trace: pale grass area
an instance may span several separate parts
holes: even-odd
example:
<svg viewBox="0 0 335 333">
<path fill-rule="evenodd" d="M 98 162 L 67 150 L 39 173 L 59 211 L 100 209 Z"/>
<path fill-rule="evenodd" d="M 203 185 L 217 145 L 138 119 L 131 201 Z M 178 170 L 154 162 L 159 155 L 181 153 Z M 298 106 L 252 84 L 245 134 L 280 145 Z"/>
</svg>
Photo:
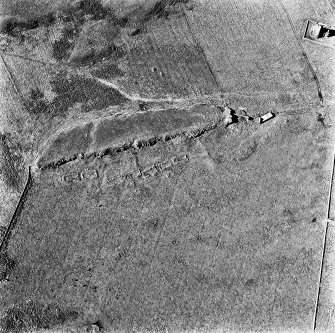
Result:
<svg viewBox="0 0 335 333">
<path fill-rule="evenodd" d="M 6 184 L 3 179 L 0 178 L 0 226 L 6 226 L 11 218 L 11 214 L 14 212 L 17 201 L 20 197 L 20 193 L 12 189 L 7 185 Z"/>
</svg>

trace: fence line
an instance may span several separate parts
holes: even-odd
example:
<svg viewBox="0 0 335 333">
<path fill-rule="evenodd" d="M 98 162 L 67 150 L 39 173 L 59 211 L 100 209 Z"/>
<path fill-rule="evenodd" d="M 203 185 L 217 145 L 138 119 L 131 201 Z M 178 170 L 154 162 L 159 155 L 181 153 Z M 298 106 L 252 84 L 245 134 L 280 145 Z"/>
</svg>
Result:
<svg viewBox="0 0 335 333">
<path fill-rule="evenodd" d="M 10 235 L 10 232 L 13 226 L 22 206 L 22 204 L 27 194 L 32 179 L 31 174 L 31 168 L 29 165 L 28 170 L 28 178 L 24 189 L 17 204 L 16 208 L 10 221 L 10 222 L 7 227 L 2 240 L 0 244 L 0 254 L 3 249 Z"/>
</svg>

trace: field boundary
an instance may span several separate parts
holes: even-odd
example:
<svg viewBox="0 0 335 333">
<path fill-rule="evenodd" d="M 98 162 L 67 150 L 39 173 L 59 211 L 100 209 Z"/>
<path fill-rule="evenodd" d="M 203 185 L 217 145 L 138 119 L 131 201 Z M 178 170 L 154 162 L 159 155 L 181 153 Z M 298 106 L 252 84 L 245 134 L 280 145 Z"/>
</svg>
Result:
<svg viewBox="0 0 335 333">
<path fill-rule="evenodd" d="M 282 0 L 279 0 L 279 3 L 287 18 L 290 25 L 292 31 L 301 50 L 306 63 L 310 70 L 313 75 L 313 78 L 315 82 L 317 90 L 318 96 L 318 98 L 320 102 L 320 106 L 324 107 L 324 101 L 323 94 L 321 88 L 320 82 L 315 69 L 314 68 L 311 62 L 308 57 L 302 42 L 299 35 L 297 33 L 296 29 L 289 13 L 287 9 L 283 3 Z"/>
<path fill-rule="evenodd" d="M 320 296 L 322 285 L 322 280 L 324 265 L 325 254 L 326 250 L 327 234 L 329 226 L 329 222 L 327 219 L 326 223 L 324 233 L 322 248 L 322 255 L 319 273 L 318 289 L 317 293 L 317 297 L 315 305 L 314 315 L 313 322 L 313 332 L 316 332 L 318 315 L 319 305 Z"/>
<path fill-rule="evenodd" d="M 15 210 L 11 219 L 7 227 L 3 237 L 0 244 L 0 254 L 3 249 L 10 236 L 10 232 L 14 225 L 17 217 L 21 210 L 24 200 L 26 197 L 28 191 L 31 184 L 32 179 L 31 172 L 31 168 L 32 167 L 28 166 L 28 177 L 23 191 L 20 197 Z"/>
<path fill-rule="evenodd" d="M 331 217 L 332 203 L 332 199 L 333 184 L 335 176 L 335 150 L 333 153 L 332 166 L 330 182 L 329 187 L 327 207 L 326 222 L 322 247 L 322 254 L 320 267 L 319 276 L 317 296 L 314 313 L 313 324 L 313 332 L 316 332 L 317 328 L 318 320 L 318 315 L 320 295 L 322 286 L 322 278 L 325 258 L 327 241 L 327 236 L 329 225 L 334 225 L 334 221 Z"/>
</svg>

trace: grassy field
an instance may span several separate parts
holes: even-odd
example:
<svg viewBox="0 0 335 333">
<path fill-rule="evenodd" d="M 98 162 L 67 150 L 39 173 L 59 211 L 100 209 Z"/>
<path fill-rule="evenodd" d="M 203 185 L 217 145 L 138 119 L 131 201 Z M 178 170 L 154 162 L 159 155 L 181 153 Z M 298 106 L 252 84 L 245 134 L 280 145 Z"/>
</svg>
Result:
<svg viewBox="0 0 335 333">
<path fill-rule="evenodd" d="M 79 326 L 100 321 L 106 330 L 125 331 L 210 329 L 223 328 L 228 331 L 257 330 L 281 330 L 298 329 L 306 332 L 312 325 L 318 281 L 323 232 L 322 221 L 326 207 L 331 162 L 329 130 L 316 121 L 314 115 L 307 110 L 305 115 L 278 118 L 262 126 L 239 123 L 227 128 L 220 127 L 198 139 L 181 139 L 137 150 L 137 163 L 134 155 L 127 152 L 63 166 L 54 171 L 45 171 L 36 177 L 8 247 L 8 255 L 16 264 L 11 274 L 11 283 L 1 291 L 1 301 L 6 305 L 29 299 L 78 312 L 74 323 Z M 185 163 L 172 165 L 168 169 L 148 178 L 141 176 L 141 171 L 167 159 L 184 155 L 189 157 Z M 127 170 L 127 164 L 133 172 L 131 176 L 116 179 L 106 184 L 104 180 L 109 168 L 118 173 Z M 253 147 L 249 153 L 240 158 L 249 145 Z"/>
<path fill-rule="evenodd" d="M 277 103 L 284 105 L 297 103 L 308 104 L 311 98 L 317 94 L 312 74 L 306 63 L 295 34 L 277 2 L 271 1 L 239 1 L 213 2 L 197 7 L 189 13 L 189 19 L 194 29 L 195 38 L 199 39 L 218 78 L 223 89 L 227 94 L 232 93 L 251 95 L 266 94 L 269 99 L 276 98 Z"/>
</svg>

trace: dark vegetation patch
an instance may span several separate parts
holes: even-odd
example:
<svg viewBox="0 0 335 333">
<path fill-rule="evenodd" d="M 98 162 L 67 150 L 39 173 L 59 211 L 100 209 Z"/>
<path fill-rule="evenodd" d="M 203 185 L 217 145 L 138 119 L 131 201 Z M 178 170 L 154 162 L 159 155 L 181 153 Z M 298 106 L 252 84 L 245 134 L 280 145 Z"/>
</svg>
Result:
<svg viewBox="0 0 335 333">
<path fill-rule="evenodd" d="M 129 25 L 133 27 L 133 31 L 129 33 L 129 36 L 136 36 L 144 32 L 148 32 L 147 24 L 152 20 L 163 19 L 168 19 L 173 16 L 183 14 L 183 10 L 182 5 L 186 4 L 186 10 L 191 10 L 194 8 L 194 4 L 189 0 L 159 0 L 154 3 L 149 9 L 146 9 L 142 15 L 142 9 L 140 9 L 141 14 L 135 19 L 130 16 L 128 21 L 135 23 L 134 25 Z"/>
<path fill-rule="evenodd" d="M 124 72 L 121 71 L 115 63 L 114 63 L 108 62 L 110 63 L 105 63 L 100 65 L 91 72 L 92 74 L 93 75 L 99 78 L 104 79 L 108 79 L 124 75 Z"/>
<path fill-rule="evenodd" d="M 325 116 L 323 114 L 319 113 L 317 115 L 317 121 L 320 122 L 323 127 L 326 127 L 325 122 Z"/>
<path fill-rule="evenodd" d="M 286 208 L 283 211 L 282 216 L 283 214 L 283 227 L 285 228 L 295 226 L 297 223 L 297 221 L 294 214 L 290 209 Z"/>
<path fill-rule="evenodd" d="M 99 319 L 98 321 L 84 325 L 84 331 L 82 332 L 89 333 L 97 333 L 103 331 L 104 328 L 102 323 Z"/>
<path fill-rule="evenodd" d="M 10 14 L 0 26 L 0 31 L 6 33 L 15 37 L 24 38 L 22 32 L 26 30 L 36 29 L 42 26 L 50 26 L 57 20 L 61 20 L 64 25 L 63 35 L 61 39 L 55 42 L 53 46 L 53 54 L 56 60 L 62 60 L 68 56 L 77 36 L 79 35 L 82 25 L 88 20 L 99 20 L 111 15 L 111 11 L 104 8 L 100 0 L 84 0 L 66 5 L 59 4 L 57 10 L 54 9 L 54 5 L 47 2 L 42 3 L 38 0 L 28 1 L 19 1 L 5 0 L 4 8 Z"/>
<path fill-rule="evenodd" d="M 77 6 L 75 7 L 74 11 L 77 12 L 79 11 L 81 15 L 92 15 L 92 16 L 94 20 L 98 20 L 106 17 L 109 13 L 107 9 L 102 5 L 101 0 L 84 0 L 80 2 L 79 2 Z"/>
<path fill-rule="evenodd" d="M 7 185 L 15 189 L 19 189 L 19 188 L 22 183 L 22 179 L 20 173 L 22 171 L 23 161 L 22 153 L 22 149 L 19 143 L 15 141 L 13 137 L 8 133 L 0 134 L 0 172 L 3 176 Z"/>
<path fill-rule="evenodd" d="M 95 21 L 107 19 L 110 25 L 124 27 L 127 23 L 127 19 L 125 18 L 118 19 L 112 11 L 103 6 L 100 0 L 83 0 L 69 7 L 62 11 L 60 16 L 65 26 L 62 38 L 54 43 L 53 48 L 53 55 L 58 60 L 63 60 L 68 58 L 76 43 L 83 25 L 89 21 Z M 109 55 L 116 50 L 112 47 L 104 51 L 104 56 Z"/>
<path fill-rule="evenodd" d="M 115 44 L 115 39 L 120 35 L 120 27 L 112 20 L 109 17 L 108 19 L 91 22 L 87 22 L 82 28 L 80 35 L 77 40 L 73 50 L 69 59 L 70 62 L 79 65 L 91 65 L 108 57 L 109 60 L 117 60 L 124 56 L 125 54 L 121 47 Z"/>
<path fill-rule="evenodd" d="M 98 320 L 99 321 L 93 322 L 95 323 L 91 324 L 97 327 L 99 331 L 103 330 L 103 326 L 102 322 Z"/>
<path fill-rule="evenodd" d="M 161 0 L 156 2 L 154 6 L 147 12 L 144 18 L 144 22 L 150 20 L 154 18 L 168 18 L 174 11 L 173 12 L 173 7 L 179 4 L 184 4 L 189 2 L 189 0 Z"/>
<path fill-rule="evenodd" d="M 43 92 L 38 88 L 34 88 L 30 90 L 30 95 L 26 102 L 26 108 L 32 112 L 34 114 L 49 113 L 49 107 L 48 102 L 45 98 Z"/>
<path fill-rule="evenodd" d="M 141 28 L 137 28 L 130 33 L 131 36 L 135 36 L 141 33 L 142 31 L 142 29 Z"/>
<path fill-rule="evenodd" d="M 70 56 L 71 50 L 73 48 L 74 44 L 74 40 L 75 36 L 79 33 L 74 27 L 66 26 L 62 34 L 62 38 L 54 43 L 53 46 L 53 54 L 54 58 L 58 60 L 62 60 Z"/>
<path fill-rule="evenodd" d="M 33 301 L 27 301 L 25 302 L 20 302 L 7 310 L 5 315 L 2 319 L 1 317 L 0 326 L 5 333 L 14 332 L 26 332 L 38 329 L 50 329 L 57 326 L 62 325 L 69 321 L 72 321 L 77 318 L 78 314 L 77 312 L 71 309 L 63 309 L 55 304 L 51 304 L 45 305 L 39 302 Z"/>
<path fill-rule="evenodd" d="M 1 240 L 2 240 L 4 236 L 6 231 L 6 227 L 2 226 L 0 226 L 0 242 L 1 244 Z"/>
<path fill-rule="evenodd" d="M 146 111 L 148 108 L 148 103 L 144 102 L 140 102 L 139 105 L 139 110 L 142 111 Z"/>
<path fill-rule="evenodd" d="M 11 259 L 5 251 L 0 251 L 0 282 L 7 279 L 10 273 L 13 269 L 15 267 L 15 263 L 13 259 Z M 1 236 L 0 240 L 0 244 L 1 243 L 3 239 Z"/>
<path fill-rule="evenodd" d="M 126 102 L 126 98 L 120 94 L 117 90 L 99 83 L 94 80 L 78 76 L 73 76 L 69 79 L 66 78 L 66 73 L 63 72 L 56 75 L 55 79 L 51 82 L 54 91 L 57 95 L 52 102 L 52 106 L 58 113 L 63 114 L 67 113 L 68 108 L 72 106 L 76 103 L 83 103 L 82 109 L 85 112 L 95 109 L 100 110 L 112 105 L 117 105 Z"/>
<path fill-rule="evenodd" d="M 34 29 L 38 28 L 42 26 L 47 26 L 51 24 L 55 21 L 55 16 L 51 13 L 49 13 L 36 18 L 24 18 L 12 16 L 8 16 L 6 19 L 1 22 L 0 29 L 1 33 L 9 35 L 13 37 L 21 37 L 23 31 L 28 30 Z"/>
<path fill-rule="evenodd" d="M 27 109 L 33 114 L 48 114 L 52 116 L 59 116 L 63 117 L 67 115 L 69 108 L 74 106 L 77 103 L 82 103 L 82 109 L 85 113 L 95 109 L 98 110 L 106 108 L 112 105 L 122 104 L 128 100 L 116 90 L 110 87 L 108 87 L 92 79 L 85 78 L 78 76 L 73 76 L 68 79 L 65 71 L 56 74 L 52 81 L 50 82 L 56 95 L 56 97 L 50 102 L 46 99 L 43 93 L 37 88 L 31 89 L 29 98 L 25 103 Z"/>
<path fill-rule="evenodd" d="M 62 0 L 45 1 L 37 0 L 1 0 L 1 6 L 2 4 L 1 10 L 2 14 L 21 17 L 26 19 L 30 19 L 37 18 L 52 12 L 56 4 L 56 6 L 61 4 L 59 3 L 64 1 Z"/>
</svg>

